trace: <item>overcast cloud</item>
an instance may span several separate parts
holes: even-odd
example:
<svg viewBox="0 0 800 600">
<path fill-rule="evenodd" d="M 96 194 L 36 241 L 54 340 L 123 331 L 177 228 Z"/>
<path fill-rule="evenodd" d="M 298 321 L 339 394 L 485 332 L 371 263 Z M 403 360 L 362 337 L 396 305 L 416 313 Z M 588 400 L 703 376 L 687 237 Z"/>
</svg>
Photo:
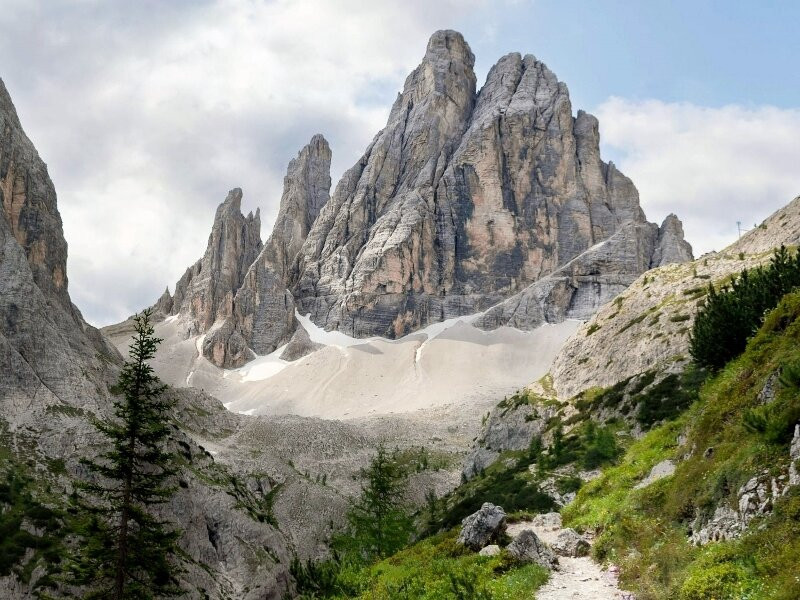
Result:
<svg viewBox="0 0 800 600">
<path fill-rule="evenodd" d="M 243 0 L 148 2 L 56 1 L 6 0 L 0 15 L 0 72 L 14 100 L 24 126 L 46 162 L 56 186 L 68 244 L 71 297 L 93 324 L 113 323 L 153 302 L 204 250 L 215 208 L 231 187 L 243 187 L 245 211 L 262 207 L 262 237 L 267 237 L 276 213 L 286 164 L 315 133 L 323 133 L 332 145 L 334 179 L 355 162 L 386 119 L 391 104 L 409 71 L 418 64 L 431 31 L 444 27 L 463 29 L 478 57 L 479 81 L 502 52 L 489 56 L 479 50 L 503 46 L 503 23 L 497 22 L 498 4 L 479 0 L 376 2 L 300 0 L 261 2 Z M 800 192 L 799 111 L 763 107 L 710 107 L 613 98 L 597 106 L 604 146 L 640 189 L 644 208 L 652 220 L 674 211 L 685 221 L 688 239 L 701 251 L 724 245 L 735 236 L 735 220 L 758 221 Z M 508 10 L 521 5 L 535 12 L 535 3 L 508 0 Z"/>
</svg>

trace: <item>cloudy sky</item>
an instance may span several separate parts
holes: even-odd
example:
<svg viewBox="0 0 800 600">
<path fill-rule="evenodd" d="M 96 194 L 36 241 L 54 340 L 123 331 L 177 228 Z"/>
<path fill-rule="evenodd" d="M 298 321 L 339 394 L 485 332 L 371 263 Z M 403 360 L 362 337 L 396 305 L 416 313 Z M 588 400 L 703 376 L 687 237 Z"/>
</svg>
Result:
<svg viewBox="0 0 800 600">
<path fill-rule="evenodd" d="M 286 164 L 315 132 L 322 132 L 332 145 L 334 179 L 356 161 L 371 138 L 382 126 L 407 73 L 420 62 L 429 35 L 440 27 L 462 30 L 476 55 L 479 84 L 497 58 L 510 51 L 536 54 L 569 84 L 574 109 L 587 109 L 600 117 L 603 152 L 636 182 L 648 217 L 659 222 L 669 211 L 679 214 L 697 253 L 720 248 L 736 238 L 736 220 L 750 227 L 800 193 L 800 78 L 798 74 L 800 2 L 674 1 L 670 2 L 529 0 L 405 0 L 401 2 L 370 0 L 163 0 L 3 0 L 0 15 L 0 75 L 8 87 L 27 132 L 46 161 L 59 194 L 59 204 L 70 249 L 69 273 L 72 298 L 91 322 L 100 325 L 115 322 L 149 304 L 204 251 L 215 208 L 231 187 L 243 187 L 245 211 L 261 207 L 264 238 L 272 228 Z"/>
</svg>

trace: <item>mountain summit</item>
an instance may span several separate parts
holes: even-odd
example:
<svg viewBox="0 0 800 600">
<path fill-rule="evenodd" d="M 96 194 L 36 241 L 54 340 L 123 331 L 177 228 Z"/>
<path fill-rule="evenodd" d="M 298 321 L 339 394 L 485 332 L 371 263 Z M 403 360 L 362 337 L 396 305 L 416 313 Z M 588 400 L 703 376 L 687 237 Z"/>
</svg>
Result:
<svg viewBox="0 0 800 600">
<path fill-rule="evenodd" d="M 218 366 L 239 366 L 256 354 L 268 353 L 287 341 L 296 327 L 294 310 L 309 314 L 316 325 L 357 337 L 377 336 L 397 338 L 434 322 L 484 311 L 522 294 L 527 311 L 497 309 L 480 323 L 486 328 L 508 324 L 528 328 L 573 317 L 586 318 L 650 267 L 693 258 L 678 219 L 671 215 L 660 228 L 645 219 L 634 184 L 612 164 L 600 160 L 598 119 L 580 110 L 574 117 L 567 87 L 540 61 L 531 55 L 507 54 L 491 69 L 483 87 L 477 92 L 473 53 L 459 32 L 440 30 L 432 35 L 421 64 L 409 75 L 390 112 L 389 120 L 356 164 L 344 174 L 330 198 L 330 148 L 319 135 L 290 164 L 274 234 L 250 269 L 227 314 L 218 316 L 216 329 L 204 340 L 203 354 Z M 531 286 L 554 276 L 559 285 Z M 175 304 L 172 312 L 187 312 Z"/>
</svg>

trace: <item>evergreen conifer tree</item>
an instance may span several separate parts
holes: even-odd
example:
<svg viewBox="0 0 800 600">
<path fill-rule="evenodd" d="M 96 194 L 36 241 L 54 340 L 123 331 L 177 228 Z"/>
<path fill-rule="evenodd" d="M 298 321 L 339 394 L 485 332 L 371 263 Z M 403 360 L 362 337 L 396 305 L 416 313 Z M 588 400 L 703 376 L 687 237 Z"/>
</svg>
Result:
<svg viewBox="0 0 800 600">
<path fill-rule="evenodd" d="M 172 454 L 166 449 L 169 435 L 168 413 L 171 403 L 164 398 L 165 389 L 149 364 L 161 340 L 155 337 L 149 309 L 134 317 L 135 333 L 115 390 L 119 398 L 114 404 L 114 418 L 105 422 L 96 422 L 96 427 L 109 441 L 110 448 L 96 460 L 85 459 L 83 462 L 94 477 L 80 485 L 79 509 L 84 518 L 80 526 L 81 542 L 76 556 L 69 563 L 69 582 L 86 588 L 85 598 L 135 599 L 143 600 L 181 594 L 174 575 L 180 570 L 175 562 L 177 531 L 154 515 L 153 507 L 168 500 L 173 492 L 170 481 L 175 473 Z"/>
<path fill-rule="evenodd" d="M 350 527 L 349 535 L 339 543 L 347 550 L 356 550 L 367 561 L 384 558 L 404 547 L 409 542 L 413 529 L 413 522 L 404 504 L 408 473 L 385 447 L 379 446 L 368 468 L 361 471 L 364 481 L 361 497 L 354 505 L 348 516 Z"/>
</svg>

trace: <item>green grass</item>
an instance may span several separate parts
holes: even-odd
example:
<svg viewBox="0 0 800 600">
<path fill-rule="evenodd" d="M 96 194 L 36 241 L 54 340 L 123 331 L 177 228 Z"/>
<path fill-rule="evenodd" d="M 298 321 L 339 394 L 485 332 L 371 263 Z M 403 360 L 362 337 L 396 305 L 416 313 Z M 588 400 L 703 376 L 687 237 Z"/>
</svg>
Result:
<svg viewBox="0 0 800 600">
<path fill-rule="evenodd" d="M 800 293 L 788 295 L 766 319 L 760 331 L 749 343 L 745 352 L 702 386 L 696 402 L 678 418 L 656 428 L 630 446 L 618 465 L 607 469 L 601 477 L 581 487 L 575 502 L 563 511 L 566 524 L 580 530 L 592 529 L 600 533 L 592 550 L 597 559 L 621 564 L 623 584 L 635 591 L 641 600 L 750 599 L 781 599 L 800 598 L 800 581 L 796 565 L 800 564 L 800 490 L 795 489 L 776 501 L 772 515 L 757 520 L 740 539 L 697 548 L 688 544 L 687 531 L 697 515 L 710 515 L 717 505 L 736 505 L 738 488 L 754 475 L 765 469 L 775 478 L 788 466 L 788 444 L 794 424 L 800 420 L 800 388 L 793 382 L 780 386 L 775 399 L 769 404 L 769 427 L 748 426 L 748 414 L 759 406 L 758 394 L 771 374 L 800 362 Z M 667 458 L 679 460 L 693 448 L 691 455 L 679 463 L 675 474 L 640 490 L 633 489 L 655 464 Z M 688 437 L 685 445 L 678 449 L 676 440 L 681 432 Z"/>
<path fill-rule="evenodd" d="M 374 565 L 361 568 L 346 566 L 334 579 L 331 586 L 339 591 L 318 593 L 317 597 L 307 593 L 300 598 L 326 597 L 331 598 L 359 598 L 365 600 L 417 599 L 422 600 L 515 600 L 519 598 L 534 598 L 535 591 L 548 580 L 548 571 L 536 565 L 519 565 L 505 551 L 494 557 L 482 557 L 456 543 L 457 532 L 453 530 L 423 540 Z"/>
</svg>

